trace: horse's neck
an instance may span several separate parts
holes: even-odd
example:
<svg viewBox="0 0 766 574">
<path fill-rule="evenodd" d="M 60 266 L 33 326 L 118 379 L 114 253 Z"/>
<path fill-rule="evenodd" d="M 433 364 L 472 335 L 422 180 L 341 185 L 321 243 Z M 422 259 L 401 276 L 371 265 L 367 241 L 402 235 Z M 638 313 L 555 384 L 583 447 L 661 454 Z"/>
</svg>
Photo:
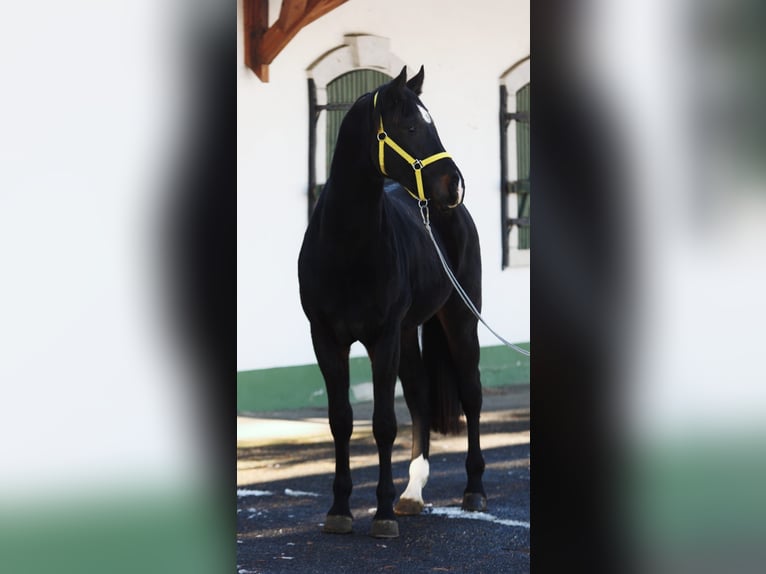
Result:
<svg viewBox="0 0 766 574">
<path fill-rule="evenodd" d="M 380 233 L 383 207 L 383 177 L 372 164 L 370 157 L 366 154 L 367 146 L 360 143 L 339 138 L 338 146 L 333 159 L 328 184 L 325 188 L 326 194 L 323 216 L 329 224 L 327 231 L 357 241 L 372 237 Z"/>
</svg>

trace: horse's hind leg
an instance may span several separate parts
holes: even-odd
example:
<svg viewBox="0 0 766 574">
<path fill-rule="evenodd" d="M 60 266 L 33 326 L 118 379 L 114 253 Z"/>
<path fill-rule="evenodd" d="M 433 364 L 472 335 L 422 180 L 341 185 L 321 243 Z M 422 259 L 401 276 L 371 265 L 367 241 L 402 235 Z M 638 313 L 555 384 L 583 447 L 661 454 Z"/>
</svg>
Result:
<svg viewBox="0 0 766 574">
<path fill-rule="evenodd" d="M 333 486 L 333 503 L 327 515 L 323 530 L 330 533 L 351 533 L 353 517 L 350 511 L 349 500 L 352 488 L 349 458 L 349 443 L 353 428 L 353 414 L 349 399 L 349 372 L 348 359 L 349 347 L 339 344 L 331 332 L 312 324 L 312 339 L 318 363 L 324 378 L 328 396 L 328 418 L 334 440 L 336 465 Z"/>
<path fill-rule="evenodd" d="M 409 483 L 393 510 L 399 515 L 415 515 L 420 513 L 424 506 L 422 491 L 427 482 L 429 474 L 429 450 L 430 432 L 428 382 L 417 340 L 417 328 L 402 332 L 399 374 L 408 408 L 412 419 L 412 443 L 411 462 L 409 468 Z"/>
</svg>

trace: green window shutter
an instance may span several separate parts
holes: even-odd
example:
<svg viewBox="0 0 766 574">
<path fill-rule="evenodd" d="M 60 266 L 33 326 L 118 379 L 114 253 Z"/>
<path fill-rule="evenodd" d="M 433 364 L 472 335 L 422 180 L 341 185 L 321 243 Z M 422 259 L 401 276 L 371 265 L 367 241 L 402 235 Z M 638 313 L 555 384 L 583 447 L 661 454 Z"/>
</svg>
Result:
<svg viewBox="0 0 766 574">
<path fill-rule="evenodd" d="M 530 173 L 530 125 L 528 121 L 516 121 L 517 184 L 518 212 L 517 218 L 529 221 L 530 213 L 530 187 L 529 183 Z M 530 83 L 526 85 L 516 92 L 516 113 L 530 113 Z M 530 249 L 530 228 L 528 224 L 518 226 L 518 249 Z"/>
<path fill-rule="evenodd" d="M 328 175 L 341 123 L 347 111 L 353 104 L 359 96 L 372 91 L 381 85 L 391 80 L 390 76 L 376 70 L 359 69 L 344 74 L 331 81 L 327 86 L 326 151 L 326 166 Z"/>
</svg>

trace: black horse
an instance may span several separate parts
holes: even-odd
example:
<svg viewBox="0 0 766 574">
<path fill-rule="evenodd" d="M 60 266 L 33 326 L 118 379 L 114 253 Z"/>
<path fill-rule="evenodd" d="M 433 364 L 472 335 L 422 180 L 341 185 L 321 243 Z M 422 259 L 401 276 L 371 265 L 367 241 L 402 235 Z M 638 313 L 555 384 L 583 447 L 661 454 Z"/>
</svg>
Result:
<svg viewBox="0 0 766 574">
<path fill-rule="evenodd" d="M 467 481 L 462 505 L 465 510 L 486 511 L 486 496 L 482 482 L 484 463 L 479 440 L 479 419 L 482 400 L 476 319 L 459 298 L 442 267 L 422 221 L 421 208 L 428 202 L 432 231 L 460 283 L 478 308 L 481 304 L 481 268 L 479 242 L 475 226 L 463 203 L 464 182 L 460 171 L 444 149 L 434 125 L 420 98 L 424 68 L 407 82 L 405 67 L 397 78 L 357 100 L 342 121 L 328 180 L 308 225 L 299 258 L 300 297 L 310 324 L 315 354 L 327 387 L 329 421 L 335 445 L 336 466 L 333 486 L 334 498 L 324 526 L 325 532 L 351 533 L 349 444 L 353 423 L 349 394 L 349 348 L 354 341 L 361 341 L 371 359 L 374 390 L 373 432 L 379 454 L 378 503 L 371 534 L 376 537 L 398 537 L 396 515 L 418 514 L 423 508 L 422 489 L 428 478 L 430 429 L 444 433 L 458 432 L 461 411 L 465 413 L 468 436 Z M 409 468 L 410 482 L 395 508 L 391 458 L 397 425 L 394 408 L 394 389 L 398 373 L 413 422 L 412 461 Z M 421 343 L 417 331 L 422 324 Z"/>
</svg>

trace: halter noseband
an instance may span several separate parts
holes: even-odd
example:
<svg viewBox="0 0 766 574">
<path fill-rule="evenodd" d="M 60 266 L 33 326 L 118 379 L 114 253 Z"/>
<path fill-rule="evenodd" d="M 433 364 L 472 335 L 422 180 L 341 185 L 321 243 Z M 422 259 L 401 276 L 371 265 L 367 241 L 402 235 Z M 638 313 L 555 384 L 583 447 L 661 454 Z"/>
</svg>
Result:
<svg viewBox="0 0 766 574">
<path fill-rule="evenodd" d="M 385 169 L 384 154 L 386 144 L 390 147 L 412 167 L 415 173 L 417 192 L 417 196 L 405 186 L 405 188 L 412 197 L 421 201 L 427 201 L 424 192 L 421 172 L 423 168 L 439 160 L 452 157 L 448 152 L 440 152 L 432 155 L 422 160 L 414 158 L 388 136 L 383 127 L 382 114 L 381 114 L 377 133 L 378 147 L 378 159 L 380 168 L 383 175 L 388 175 Z M 373 100 L 373 107 L 377 107 L 377 102 L 378 92 L 375 92 Z"/>
</svg>

